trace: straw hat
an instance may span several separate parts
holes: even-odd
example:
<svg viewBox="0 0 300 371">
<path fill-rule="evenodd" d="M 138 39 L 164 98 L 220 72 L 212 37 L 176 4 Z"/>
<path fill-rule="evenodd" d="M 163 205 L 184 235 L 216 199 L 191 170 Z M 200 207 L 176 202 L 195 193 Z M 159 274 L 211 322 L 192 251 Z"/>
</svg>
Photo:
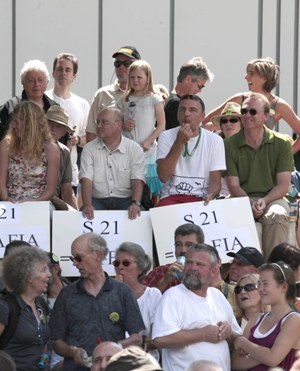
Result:
<svg viewBox="0 0 300 371">
<path fill-rule="evenodd" d="M 76 131 L 68 125 L 68 122 L 69 116 L 67 112 L 63 107 L 56 105 L 52 105 L 48 110 L 46 113 L 47 119 L 50 121 L 52 121 L 61 125 L 67 127 L 69 133 L 73 133 Z"/>
<path fill-rule="evenodd" d="M 220 120 L 222 117 L 231 116 L 236 116 L 240 118 L 241 116 L 241 107 L 238 103 L 232 102 L 228 102 L 221 113 L 221 115 L 213 116 L 211 119 L 211 120 L 214 124 L 220 128 Z"/>
</svg>

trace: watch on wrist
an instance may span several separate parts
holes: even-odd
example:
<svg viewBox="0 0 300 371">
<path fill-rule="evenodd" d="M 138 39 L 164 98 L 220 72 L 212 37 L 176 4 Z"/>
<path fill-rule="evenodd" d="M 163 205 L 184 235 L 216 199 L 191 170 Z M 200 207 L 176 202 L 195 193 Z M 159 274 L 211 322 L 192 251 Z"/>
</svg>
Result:
<svg viewBox="0 0 300 371">
<path fill-rule="evenodd" d="M 139 207 L 141 207 L 141 202 L 136 200 L 132 200 L 131 203 L 131 204 L 135 204 Z"/>
</svg>

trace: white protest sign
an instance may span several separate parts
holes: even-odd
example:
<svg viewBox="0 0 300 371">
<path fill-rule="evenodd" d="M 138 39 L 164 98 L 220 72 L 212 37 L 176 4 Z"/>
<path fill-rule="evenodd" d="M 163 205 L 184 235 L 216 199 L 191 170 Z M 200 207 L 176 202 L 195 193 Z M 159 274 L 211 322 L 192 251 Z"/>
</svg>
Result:
<svg viewBox="0 0 300 371">
<path fill-rule="evenodd" d="M 174 246 L 174 233 L 176 228 L 180 225 L 186 223 L 193 223 L 199 225 L 203 230 L 205 237 L 205 243 L 213 246 L 217 248 L 223 263 L 229 262 L 231 258 L 225 254 L 230 251 L 237 251 L 242 247 L 252 246 L 261 251 L 257 233 L 248 197 L 235 198 L 210 201 L 208 205 L 204 206 L 204 202 L 197 202 L 161 207 L 150 209 L 150 213 L 159 260 L 161 264 L 167 264 L 175 261 Z"/>
<path fill-rule="evenodd" d="M 148 255 L 152 256 L 152 227 L 149 212 L 141 212 L 141 216 L 133 220 L 128 219 L 128 211 L 95 211 L 93 221 L 82 217 L 82 212 L 58 211 L 53 211 L 52 246 L 52 252 L 56 254 L 60 259 L 60 264 L 62 269 L 63 275 L 68 277 L 73 276 L 78 276 L 79 272 L 73 265 L 69 258 L 71 254 L 71 245 L 74 239 L 84 233 L 93 232 L 98 233 L 106 240 L 109 250 L 107 258 L 103 263 L 103 267 L 106 272 L 111 275 L 115 275 L 114 267 L 112 266 L 112 262 L 115 258 L 115 251 L 122 242 L 134 242 L 140 244 Z"/>
<path fill-rule="evenodd" d="M 9 243 L 15 240 L 22 240 L 28 242 L 33 246 L 37 246 L 47 251 L 50 251 L 50 207 L 48 201 L 40 202 L 26 202 L 22 203 L 0 202 L 0 257 L 3 257 L 5 246 Z"/>
</svg>

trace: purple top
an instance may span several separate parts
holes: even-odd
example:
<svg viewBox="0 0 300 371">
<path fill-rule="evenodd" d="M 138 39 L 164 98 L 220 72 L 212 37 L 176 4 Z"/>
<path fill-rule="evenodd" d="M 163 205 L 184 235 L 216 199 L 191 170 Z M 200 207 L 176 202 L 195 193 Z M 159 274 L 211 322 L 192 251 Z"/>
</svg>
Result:
<svg viewBox="0 0 300 371">
<path fill-rule="evenodd" d="M 249 340 L 255 344 L 270 348 L 272 347 L 281 329 L 281 324 L 284 319 L 295 311 L 291 311 L 281 318 L 281 319 L 273 328 L 271 332 L 268 332 L 265 337 L 259 338 L 255 337 L 255 331 L 260 325 L 264 319 L 269 313 L 266 313 L 262 315 L 257 323 L 252 327 L 250 331 Z M 297 349 L 291 349 L 286 356 L 278 366 L 288 371 L 292 366 L 292 365 L 297 358 L 296 355 Z M 248 370 L 249 371 L 268 371 L 270 367 L 262 364 L 259 365 Z"/>
</svg>

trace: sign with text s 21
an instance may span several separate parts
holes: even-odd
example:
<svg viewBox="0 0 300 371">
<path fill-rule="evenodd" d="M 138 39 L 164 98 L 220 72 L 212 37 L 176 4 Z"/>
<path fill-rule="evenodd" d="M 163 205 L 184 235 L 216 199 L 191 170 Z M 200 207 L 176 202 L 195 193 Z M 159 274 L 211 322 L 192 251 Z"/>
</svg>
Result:
<svg viewBox="0 0 300 371">
<path fill-rule="evenodd" d="M 225 254 L 230 251 L 238 251 L 240 248 L 250 246 L 254 247 L 261 251 L 254 220 L 252 214 L 250 203 L 248 197 L 235 198 L 210 201 L 208 205 L 204 206 L 204 202 L 187 203 L 178 205 L 174 205 L 150 209 L 150 213 L 160 264 L 167 264 L 175 261 L 174 246 L 174 233 L 176 228 L 180 225 L 186 223 L 191 223 L 199 225 L 203 230 L 206 243 L 217 248 L 223 263 L 229 262 L 232 259 Z"/>
<path fill-rule="evenodd" d="M 33 246 L 37 246 L 47 251 L 50 251 L 50 209 L 49 202 L 43 201 L 45 202 L 26 202 L 22 203 L 0 202 L 0 258 L 2 258 L 4 253 L 5 247 L 7 244 L 15 240 L 20 240 L 28 242 Z"/>
<path fill-rule="evenodd" d="M 128 219 L 128 211 L 95 211 L 93 221 L 82 217 L 82 212 L 58 211 L 53 211 L 53 217 L 52 244 L 52 251 L 59 257 L 63 275 L 69 277 L 74 277 L 79 275 L 78 269 L 73 264 L 70 260 L 72 242 L 79 236 L 84 233 L 94 232 L 99 234 L 106 240 L 109 251 L 107 258 L 103 263 L 104 270 L 110 275 L 115 275 L 115 271 L 112 262 L 115 258 L 115 251 L 122 242 L 133 242 L 142 246 L 146 253 L 152 257 L 152 227 L 149 212 L 141 212 L 141 216 L 133 220 Z"/>
</svg>

